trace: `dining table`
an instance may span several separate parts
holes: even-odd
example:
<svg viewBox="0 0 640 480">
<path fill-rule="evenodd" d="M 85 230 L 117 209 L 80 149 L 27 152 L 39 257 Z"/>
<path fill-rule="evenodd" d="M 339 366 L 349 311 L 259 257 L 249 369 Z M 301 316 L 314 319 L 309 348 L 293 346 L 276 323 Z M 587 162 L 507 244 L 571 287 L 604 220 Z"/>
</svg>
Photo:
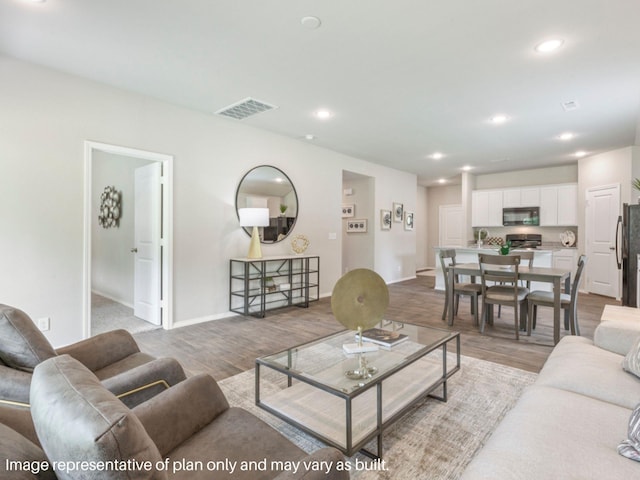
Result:
<svg viewBox="0 0 640 480">
<path fill-rule="evenodd" d="M 518 266 L 518 279 L 525 281 L 533 281 L 538 282 L 551 283 L 553 287 L 554 299 L 553 315 L 554 323 L 554 345 L 558 343 L 560 339 L 561 292 L 563 281 L 565 292 L 570 293 L 571 270 L 559 268 Z M 481 271 L 478 263 L 462 263 L 464 264 L 448 265 L 447 286 L 448 292 L 453 292 L 456 275 L 466 275 L 471 277 L 471 282 L 475 282 L 475 278 L 481 276 Z M 455 295 L 451 294 L 447 296 L 449 301 L 448 310 L 448 324 L 453 326 L 454 312 L 454 301 Z M 571 332 L 577 332 L 576 325 L 569 325 L 570 318 L 568 308 L 564 316 L 564 326 L 565 330 L 571 329 Z M 521 329 L 526 326 L 521 325 Z"/>
</svg>

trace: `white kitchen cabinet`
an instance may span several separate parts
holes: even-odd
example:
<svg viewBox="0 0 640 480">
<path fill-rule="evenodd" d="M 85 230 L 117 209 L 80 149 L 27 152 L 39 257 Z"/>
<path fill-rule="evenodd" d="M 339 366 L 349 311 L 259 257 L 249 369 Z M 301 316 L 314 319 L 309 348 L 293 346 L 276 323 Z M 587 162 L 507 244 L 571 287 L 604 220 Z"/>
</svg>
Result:
<svg viewBox="0 0 640 480">
<path fill-rule="evenodd" d="M 562 185 L 558 186 L 558 226 L 574 226 L 578 224 L 578 191 L 577 184 L 569 184 L 567 185 Z"/>
<path fill-rule="evenodd" d="M 574 226 L 578 224 L 577 191 L 577 184 L 567 184 L 565 185 L 551 185 L 540 188 L 540 226 Z"/>
<path fill-rule="evenodd" d="M 489 227 L 502 226 L 503 190 L 477 190 L 472 192 L 472 227 Z"/>
<path fill-rule="evenodd" d="M 522 187 L 518 188 L 508 189 L 503 191 L 503 208 L 526 207 L 530 207 L 539 206 L 540 202 L 540 187 Z"/>
<path fill-rule="evenodd" d="M 577 249 L 573 248 L 564 248 L 553 252 L 553 268 L 558 268 L 562 269 L 571 270 L 573 278 L 577 269 L 577 258 L 578 256 Z"/>
<path fill-rule="evenodd" d="M 557 186 L 540 187 L 540 226 L 556 226 L 558 223 L 558 190 Z"/>
</svg>

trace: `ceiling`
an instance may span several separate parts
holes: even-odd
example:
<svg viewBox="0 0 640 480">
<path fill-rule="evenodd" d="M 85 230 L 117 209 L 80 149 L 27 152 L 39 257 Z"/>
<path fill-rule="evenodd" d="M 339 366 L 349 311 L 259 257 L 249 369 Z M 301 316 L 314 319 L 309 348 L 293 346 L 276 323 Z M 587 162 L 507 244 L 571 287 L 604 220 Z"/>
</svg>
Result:
<svg viewBox="0 0 640 480">
<path fill-rule="evenodd" d="M 577 163 L 574 153 L 580 149 L 589 155 L 636 144 L 640 98 L 640 0 L 323 0 L 48 0 L 44 3 L 31 3 L 20 0 L 0 0 L 0 53 L 146 95 L 213 115 L 220 109 L 249 97 L 279 107 L 242 120 L 230 119 L 362 159 L 418 174 L 419 184 L 431 185 L 439 179 L 456 180 L 466 165 L 476 174 Z M 555 36 L 565 41 L 558 51 L 546 55 L 535 52 L 534 45 Z M 307 28 L 300 20 L 313 15 L 322 22 L 317 29 Z M 510 117 L 503 125 L 492 124 L 488 119 L 499 112 Z M 331 109 L 332 117 L 322 121 L 313 115 L 319 108 Z M 569 142 L 556 138 L 565 131 L 576 134 Z M 578 109 L 565 111 L 562 102 L 576 102 Z M 438 160 L 429 157 L 437 151 L 444 155 Z"/>
</svg>

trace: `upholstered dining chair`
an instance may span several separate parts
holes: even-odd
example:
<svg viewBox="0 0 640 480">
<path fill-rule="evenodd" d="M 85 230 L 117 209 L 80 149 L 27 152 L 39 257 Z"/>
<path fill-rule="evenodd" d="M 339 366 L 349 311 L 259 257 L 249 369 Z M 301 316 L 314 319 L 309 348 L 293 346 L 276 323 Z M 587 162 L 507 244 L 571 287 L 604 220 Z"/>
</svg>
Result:
<svg viewBox="0 0 640 480">
<path fill-rule="evenodd" d="M 518 270 L 520 262 L 520 256 L 514 255 L 501 255 L 479 254 L 479 264 L 481 273 L 482 297 L 482 316 L 480 322 L 480 333 L 484 332 L 485 323 L 493 324 L 493 305 L 510 305 L 514 307 L 515 336 L 518 341 L 520 325 L 525 325 L 525 319 L 527 312 L 525 301 L 529 292 L 528 288 L 520 286 L 518 282 Z"/>
<path fill-rule="evenodd" d="M 520 256 L 520 265 L 522 266 L 524 261 L 528 267 L 533 267 L 534 262 L 535 252 L 533 251 L 523 251 L 521 252 L 512 252 L 508 255 L 516 256 Z M 524 281 L 520 281 L 521 286 L 525 287 L 529 289 L 531 288 L 531 281 Z M 502 316 L 501 315 L 501 305 L 498 306 L 498 317 Z"/>
<path fill-rule="evenodd" d="M 447 267 L 451 265 L 456 265 L 456 254 L 455 249 L 444 249 L 440 251 L 439 256 L 445 282 L 445 302 L 442 317 L 443 322 L 447 317 L 450 295 L 455 295 L 453 316 L 457 316 L 460 296 L 469 296 L 471 303 L 471 312 L 474 316 L 474 323 L 478 326 L 478 297 L 481 293 L 482 287 L 479 283 L 465 283 L 459 281 L 458 275 L 455 275 L 453 293 L 449 292 L 449 273 Z"/>
<path fill-rule="evenodd" d="M 184 380 L 187 376 L 178 361 L 171 358 L 156 358 L 139 350 L 138 346 L 131 334 L 124 330 L 116 330 L 100 334 L 56 350 L 52 346 L 28 315 L 20 309 L 0 304 L 0 404 L 28 408 L 30 403 L 29 395 L 33 371 L 36 366 L 43 361 L 61 354 L 68 354 L 77 359 L 98 376 L 105 386 L 129 406 L 133 406 Z"/>
<path fill-rule="evenodd" d="M 581 283 L 583 270 L 587 262 L 587 255 L 581 255 L 578 260 L 576 273 L 573 280 L 570 292 L 561 293 L 560 299 L 561 303 L 561 308 L 569 311 L 569 323 L 572 335 L 580 335 L 577 311 L 577 301 L 579 288 Z M 528 307 L 527 335 L 531 335 L 532 329 L 536 327 L 537 313 L 538 306 L 554 307 L 554 296 L 553 292 L 541 291 L 531 291 L 527 297 Z"/>
</svg>

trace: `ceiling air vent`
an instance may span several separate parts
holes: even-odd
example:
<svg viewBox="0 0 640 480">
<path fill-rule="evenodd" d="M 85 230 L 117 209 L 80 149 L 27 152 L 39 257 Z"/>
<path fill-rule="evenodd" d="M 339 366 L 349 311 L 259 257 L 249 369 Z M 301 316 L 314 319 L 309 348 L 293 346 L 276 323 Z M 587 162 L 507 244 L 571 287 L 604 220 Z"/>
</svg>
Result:
<svg viewBox="0 0 640 480">
<path fill-rule="evenodd" d="M 562 108 L 566 111 L 571 111 L 575 110 L 579 108 L 579 103 L 576 101 L 564 101 L 566 102 L 562 102 Z"/>
<path fill-rule="evenodd" d="M 277 107 L 249 97 L 238 102 L 223 108 L 215 112 L 216 114 L 236 119 L 241 120 L 254 115 L 277 108 Z"/>
</svg>

